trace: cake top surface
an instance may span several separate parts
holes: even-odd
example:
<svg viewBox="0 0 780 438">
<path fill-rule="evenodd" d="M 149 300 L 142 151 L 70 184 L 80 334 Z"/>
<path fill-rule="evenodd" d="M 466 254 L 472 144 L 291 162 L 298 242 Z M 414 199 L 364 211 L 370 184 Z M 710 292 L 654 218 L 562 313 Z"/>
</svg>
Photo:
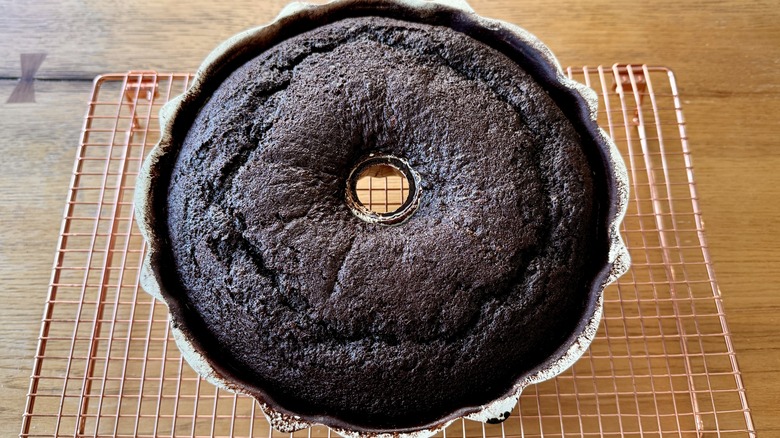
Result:
<svg viewBox="0 0 780 438">
<path fill-rule="evenodd" d="M 571 339 L 593 305 L 593 281 L 603 262 L 590 254 L 602 245 L 603 213 L 608 202 L 593 175 L 602 171 L 591 164 L 598 159 L 546 90 L 515 59 L 452 28 L 372 16 L 341 19 L 281 41 L 243 64 L 218 85 L 193 119 L 174 162 L 163 209 L 172 267 L 165 280 L 187 308 L 188 325 L 202 338 L 201 347 L 250 392 L 279 410 L 334 426 L 372 430 L 405 430 L 439 422 L 509 394 L 517 380 L 533 371 Z M 402 157 L 420 177 L 420 205 L 408 221 L 396 226 L 368 223 L 355 216 L 344 200 L 347 179 L 356 164 L 372 153 Z"/>
</svg>

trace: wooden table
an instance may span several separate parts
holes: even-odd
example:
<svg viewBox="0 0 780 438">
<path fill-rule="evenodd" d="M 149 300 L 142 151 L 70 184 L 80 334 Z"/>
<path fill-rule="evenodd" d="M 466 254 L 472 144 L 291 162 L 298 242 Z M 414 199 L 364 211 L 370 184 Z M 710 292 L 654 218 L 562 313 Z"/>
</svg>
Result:
<svg viewBox="0 0 780 438">
<path fill-rule="evenodd" d="M 472 0 L 473 7 L 481 14 L 518 23 L 537 35 L 555 51 L 563 65 L 610 65 L 615 62 L 637 62 L 671 67 L 678 75 L 709 241 L 755 423 L 760 436 L 780 436 L 780 418 L 776 415 L 780 391 L 780 380 L 774 375 L 780 366 L 780 343 L 777 339 L 780 296 L 780 155 L 775 148 L 780 137 L 780 9 L 774 1 L 696 1 L 620 2 L 599 0 L 578 4 L 560 1 Z M 219 2 L 192 0 L 184 4 L 154 0 L 89 2 L 44 0 L 34 4 L 4 0 L 0 2 L 0 188 L 0 218 L 0 282 L 3 286 L 0 335 L 4 344 L 0 354 L 0 429 L 8 437 L 19 429 L 64 201 L 92 78 L 100 73 L 144 69 L 193 72 L 207 53 L 221 41 L 240 30 L 270 20 L 286 0 Z M 47 55 L 35 74 L 34 103 L 5 103 L 21 78 L 20 54 L 43 53 Z"/>
</svg>

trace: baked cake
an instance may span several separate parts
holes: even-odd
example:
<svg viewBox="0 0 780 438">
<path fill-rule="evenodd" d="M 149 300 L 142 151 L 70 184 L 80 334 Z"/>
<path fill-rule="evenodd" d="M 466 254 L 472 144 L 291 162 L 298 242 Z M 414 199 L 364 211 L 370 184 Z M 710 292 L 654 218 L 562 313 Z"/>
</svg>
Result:
<svg viewBox="0 0 780 438">
<path fill-rule="evenodd" d="M 615 229 L 624 208 L 624 173 L 611 145 L 592 120 L 592 107 L 527 34 L 480 18 L 464 9 L 418 2 L 360 1 L 297 8 L 270 26 L 252 31 L 223 47 L 200 74 L 200 82 L 172 109 L 162 142 L 146 166 L 139 188 L 140 221 L 152 248 L 145 287 L 166 301 L 186 357 L 201 372 L 224 387 L 257 397 L 277 428 L 288 431 L 314 422 L 359 434 L 431 431 L 456 418 L 469 415 L 487 422 L 505 420 L 524 385 L 559 373 L 586 349 L 598 325 L 603 287 L 626 269 L 628 261 Z M 388 159 L 407 172 L 413 193 L 397 221 L 380 214 L 372 219 L 355 210 L 353 179 L 356 167 L 366 160 Z"/>
</svg>

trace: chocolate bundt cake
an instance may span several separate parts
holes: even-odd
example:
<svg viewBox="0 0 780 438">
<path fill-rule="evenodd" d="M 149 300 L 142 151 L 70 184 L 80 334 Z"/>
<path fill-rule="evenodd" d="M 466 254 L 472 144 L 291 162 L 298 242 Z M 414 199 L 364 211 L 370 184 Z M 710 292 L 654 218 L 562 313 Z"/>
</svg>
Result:
<svg viewBox="0 0 780 438">
<path fill-rule="evenodd" d="M 147 163 L 139 187 L 139 221 L 152 247 L 144 286 L 167 303 L 180 345 L 193 366 L 216 383 L 258 398 L 277 427 L 287 431 L 311 423 L 323 423 L 347 433 L 392 433 L 432 430 L 464 415 L 491 421 L 505 419 L 524 385 L 560 372 L 585 350 L 599 321 L 603 286 L 626 268 L 626 258 L 615 228 L 624 208 L 622 170 L 605 136 L 596 128 L 588 102 L 562 78 L 556 66 L 518 30 L 489 26 L 471 12 L 443 5 L 360 0 L 301 9 L 226 46 L 207 66 L 195 87 L 171 108 L 163 139 Z M 397 215 L 372 215 L 355 202 L 354 174 L 368 159 L 392 163 L 408 177 L 411 195 Z"/>
</svg>

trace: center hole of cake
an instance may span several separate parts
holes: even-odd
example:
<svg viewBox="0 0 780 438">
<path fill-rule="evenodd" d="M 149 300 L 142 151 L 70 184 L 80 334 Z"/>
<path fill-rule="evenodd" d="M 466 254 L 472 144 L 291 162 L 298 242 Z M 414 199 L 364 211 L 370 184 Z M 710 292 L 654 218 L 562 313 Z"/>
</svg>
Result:
<svg viewBox="0 0 780 438">
<path fill-rule="evenodd" d="M 409 194 L 409 183 L 407 179 L 398 169 L 386 164 L 377 164 L 365 168 L 357 178 L 356 189 L 358 201 L 370 211 L 379 214 L 393 213 L 398 211 L 408 198 Z"/>
<path fill-rule="evenodd" d="M 406 161 L 396 157 L 387 155 L 377 155 L 361 160 L 354 168 L 348 182 L 347 193 L 347 204 L 355 215 L 366 222 L 392 224 L 400 223 L 409 218 L 416 208 L 419 195 L 417 183 L 419 179 Z"/>
</svg>

